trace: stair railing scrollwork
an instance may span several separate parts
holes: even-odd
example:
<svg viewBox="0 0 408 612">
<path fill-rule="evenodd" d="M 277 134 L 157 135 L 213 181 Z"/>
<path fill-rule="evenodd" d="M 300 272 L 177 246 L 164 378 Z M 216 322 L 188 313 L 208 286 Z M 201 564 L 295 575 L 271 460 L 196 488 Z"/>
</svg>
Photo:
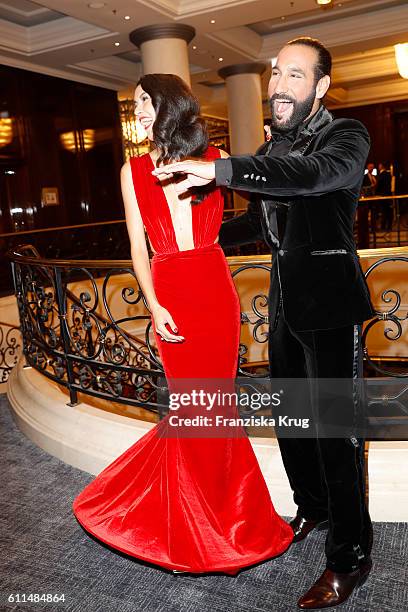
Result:
<svg viewBox="0 0 408 612">
<path fill-rule="evenodd" d="M 146 303 L 129 260 L 62 260 L 44 259 L 28 244 L 9 252 L 20 319 L 20 327 L 26 363 L 69 390 L 71 406 L 78 402 L 80 393 L 126 404 L 140 406 L 160 414 L 167 410 L 165 378 L 153 337 L 151 320 Z M 399 372 L 384 367 L 381 359 L 370 354 L 368 348 L 369 335 L 375 326 L 385 322 L 384 339 L 393 343 L 406 336 L 406 324 L 408 316 L 399 290 L 391 288 L 382 291 L 381 302 L 389 308 L 377 310 L 374 318 L 365 325 L 363 339 L 365 360 L 375 373 L 393 377 L 408 376 L 407 371 Z M 260 346 L 268 341 L 268 297 L 265 290 L 250 296 L 248 310 L 241 313 L 241 324 L 250 330 L 250 342 Z M 263 271 L 269 276 L 271 266 L 270 256 L 228 258 L 234 280 L 246 272 Z M 239 350 L 238 376 L 246 376 L 249 384 L 251 379 L 265 377 L 268 362 L 253 364 L 249 357 L 249 346 L 242 340 Z M 408 263 L 408 248 L 401 248 L 398 253 L 385 254 L 367 269 L 366 278 L 371 281 L 375 271 L 392 262 Z M 13 340 L 8 353 L 11 358 L 15 345 Z M 115 308 L 111 298 L 115 290 L 116 294 Z M 269 281 L 266 277 L 265 288 Z"/>
</svg>

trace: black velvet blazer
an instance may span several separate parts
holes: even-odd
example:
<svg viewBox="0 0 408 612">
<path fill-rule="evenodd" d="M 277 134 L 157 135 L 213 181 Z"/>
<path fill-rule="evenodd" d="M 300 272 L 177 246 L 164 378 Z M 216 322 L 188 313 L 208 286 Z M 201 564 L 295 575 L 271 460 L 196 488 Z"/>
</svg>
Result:
<svg viewBox="0 0 408 612">
<path fill-rule="evenodd" d="M 220 246 L 242 245 L 264 238 L 271 247 L 273 256 L 269 305 L 270 326 L 275 327 L 281 293 L 284 315 L 289 325 L 296 331 L 337 328 L 351 324 L 361 323 L 374 315 L 367 286 L 357 256 L 353 233 L 354 220 L 370 144 L 367 130 L 360 122 L 350 119 L 335 119 L 322 105 L 317 112 L 301 129 L 287 154 L 277 157 L 264 155 L 250 156 L 236 156 L 226 159 L 216 160 L 216 184 L 257 194 L 251 201 L 245 214 L 223 223 L 220 234 Z M 277 215 L 281 232 L 277 232 L 275 210 Z"/>
</svg>

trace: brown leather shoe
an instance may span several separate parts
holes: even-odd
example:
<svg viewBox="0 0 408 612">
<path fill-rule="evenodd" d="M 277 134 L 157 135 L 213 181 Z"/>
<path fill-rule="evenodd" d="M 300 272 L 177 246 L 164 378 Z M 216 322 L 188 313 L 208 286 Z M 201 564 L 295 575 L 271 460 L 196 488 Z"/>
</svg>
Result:
<svg viewBox="0 0 408 612">
<path fill-rule="evenodd" d="M 339 605 L 346 601 L 355 589 L 359 588 L 367 579 L 372 567 L 372 561 L 370 557 L 361 566 L 358 570 L 350 573 L 337 573 L 327 568 L 315 583 L 298 601 L 298 606 L 302 609 L 319 609 L 331 607 Z"/>
<path fill-rule="evenodd" d="M 305 519 L 298 514 L 292 520 L 289 524 L 292 528 L 294 533 L 294 537 L 292 543 L 299 542 L 306 538 L 311 531 L 316 528 L 318 529 L 322 529 L 327 525 L 327 521 L 313 521 Z"/>
</svg>

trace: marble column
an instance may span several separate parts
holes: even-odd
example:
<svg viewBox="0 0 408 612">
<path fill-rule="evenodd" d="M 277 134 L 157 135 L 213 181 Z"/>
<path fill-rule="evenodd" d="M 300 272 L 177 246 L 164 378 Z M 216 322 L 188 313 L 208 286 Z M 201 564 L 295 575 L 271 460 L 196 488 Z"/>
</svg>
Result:
<svg viewBox="0 0 408 612">
<path fill-rule="evenodd" d="M 231 154 L 254 154 L 256 150 L 264 141 L 262 99 L 261 76 L 266 66 L 262 63 L 250 63 L 227 66 L 217 71 L 219 75 L 226 80 L 227 92 Z"/>
<path fill-rule="evenodd" d="M 262 98 L 261 75 L 265 69 L 265 65 L 261 62 L 226 66 L 219 70 L 218 74 L 226 80 L 229 124 L 230 147 L 232 155 L 249 154 L 254 154 L 257 149 L 264 141 Z M 234 208 L 245 208 L 248 201 L 235 192 L 234 197 Z"/>
<path fill-rule="evenodd" d="M 165 23 L 160 24 L 145 26 L 132 31 L 129 36 L 131 42 L 140 48 L 142 59 L 142 74 L 160 73 L 175 74 L 182 78 L 191 87 L 187 45 L 195 37 L 195 29 L 189 25 L 176 23 Z"/>
</svg>

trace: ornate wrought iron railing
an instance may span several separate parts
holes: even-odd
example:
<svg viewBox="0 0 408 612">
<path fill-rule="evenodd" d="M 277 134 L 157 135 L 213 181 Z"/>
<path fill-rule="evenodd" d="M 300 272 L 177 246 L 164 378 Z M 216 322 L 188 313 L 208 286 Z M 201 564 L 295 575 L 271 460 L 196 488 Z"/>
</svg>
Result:
<svg viewBox="0 0 408 612">
<path fill-rule="evenodd" d="M 16 364 L 17 363 L 21 348 L 21 336 L 19 327 L 2 321 L 0 321 L 0 385 L 7 382 L 11 371 Z"/>
<path fill-rule="evenodd" d="M 365 360 L 375 372 L 381 375 L 399 378 L 408 378 L 408 297 L 408 247 L 394 247 L 396 248 L 364 250 L 360 255 L 368 259 L 377 258 L 366 270 L 365 275 L 368 284 L 370 285 L 376 273 L 389 264 L 399 262 L 404 264 L 398 277 L 401 281 L 402 287 L 399 291 L 395 288 L 387 288 L 382 290 L 380 294 L 372 296 L 376 303 L 384 307 L 376 310 L 376 316 L 365 325 L 362 339 Z M 379 356 L 375 359 L 370 355 L 369 346 L 369 335 L 380 325 L 384 325 L 383 336 L 388 342 L 395 343 L 402 338 L 406 340 L 406 351 L 400 352 L 394 360 L 406 366 L 397 371 L 392 368 L 382 365 L 393 361 L 392 356 Z M 402 294 L 405 294 L 406 303 L 402 302 Z"/>
<path fill-rule="evenodd" d="M 129 260 L 58 260 L 41 258 L 33 247 L 25 246 L 9 254 L 19 312 L 24 353 L 27 364 L 35 368 L 44 375 L 68 389 L 72 406 L 79 401 L 78 394 L 83 393 L 119 402 L 141 406 L 158 413 L 167 409 L 165 380 L 162 367 L 154 344 L 149 313 Z M 365 327 L 363 337 L 365 358 L 374 373 L 394 377 L 407 376 L 408 354 L 400 354 L 394 359 L 387 356 L 369 355 L 369 336 L 376 327 L 383 324 L 383 337 L 386 342 L 394 343 L 407 337 L 408 314 L 401 296 L 408 285 L 408 273 L 398 277 L 404 287 L 384 289 L 375 299 L 381 306 L 374 317 Z M 260 345 L 267 342 L 268 300 L 266 293 L 261 291 L 250 297 L 250 314 L 242 313 L 241 322 L 251 330 L 251 341 Z M 360 258 L 375 258 L 375 262 L 365 272 L 369 283 L 383 266 L 393 262 L 408 264 L 408 247 L 360 252 Z M 270 270 L 270 255 L 255 257 L 230 257 L 229 261 L 234 279 L 248 270 L 261 270 L 268 274 Z M 248 360 L 248 345 L 241 344 L 239 375 L 251 377 L 261 375 L 252 368 L 257 365 Z M 116 291 L 116 313 L 112 301 L 112 286 Z M 394 370 L 397 362 L 400 369 Z"/>
<path fill-rule="evenodd" d="M 390 196 L 375 196 L 361 197 L 359 201 L 359 211 L 365 208 L 369 214 L 366 227 L 367 236 L 364 237 L 364 228 L 358 226 L 362 220 L 362 214 L 358 215 L 356 239 L 362 249 L 366 243 L 374 248 L 381 245 L 396 246 L 407 244 L 408 217 L 407 213 L 408 201 L 408 194 L 395 194 Z M 384 210 L 388 207 L 389 221 L 389 229 L 376 227 L 379 216 L 384 216 Z"/>
</svg>

